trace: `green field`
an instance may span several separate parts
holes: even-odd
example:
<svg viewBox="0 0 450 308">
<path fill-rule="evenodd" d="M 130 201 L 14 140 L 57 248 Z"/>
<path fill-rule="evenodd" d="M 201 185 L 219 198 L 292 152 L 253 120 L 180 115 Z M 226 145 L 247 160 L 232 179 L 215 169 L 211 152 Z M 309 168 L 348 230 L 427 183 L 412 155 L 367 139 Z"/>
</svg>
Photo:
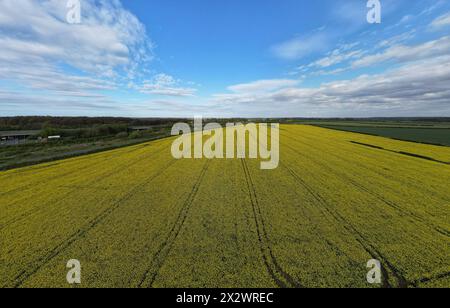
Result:
<svg viewBox="0 0 450 308">
<path fill-rule="evenodd" d="M 64 136 L 64 131 L 55 131 L 55 135 L 61 134 L 62 139 L 48 142 L 43 142 L 36 140 L 27 140 L 18 145 L 14 145 L 0 146 L 0 170 L 6 170 L 21 167 L 73 157 L 100 152 L 113 149 L 137 144 L 170 136 L 170 131 L 171 127 L 167 126 L 162 127 L 154 126 L 148 130 L 141 132 L 132 132 L 128 133 L 122 132 L 116 135 L 108 135 L 92 137 L 71 137 Z M 91 128 L 86 128 L 83 131 L 91 132 Z M 74 129 L 67 131 L 78 131 Z"/>
<path fill-rule="evenodd" d="M 282 125 L 280 135 L 280 167 L 274 170 L 260 170 L 259 160 L 240 159 L 206 160 L 173 160 L 170 151 L 173 138 L 155 141 L 105 152 L 8 171 L 0 172 L 0 234 L 1 242 L 0 269 L 0 287 L 69 287 L 66 278 L 68 259 L 79 259 L 82 266 L 82 287 L 450 287 L 450 148 L 414 143 L 302 125 Z M 383 284 L 368 285 L 366 264 L 371 259 L 378 259 L 383 265 Z"/>
<path fill-rule="evenodd" d="M 346 131 L 366 134 L 379 136 L 401 140 L 439 145 L 450 146 L 450 128 L 423 128 L 415 126 L 416 127 L 401 127 L 359 126 L 329 125 L 319 125 L 322 127 Z"/>
</svg>

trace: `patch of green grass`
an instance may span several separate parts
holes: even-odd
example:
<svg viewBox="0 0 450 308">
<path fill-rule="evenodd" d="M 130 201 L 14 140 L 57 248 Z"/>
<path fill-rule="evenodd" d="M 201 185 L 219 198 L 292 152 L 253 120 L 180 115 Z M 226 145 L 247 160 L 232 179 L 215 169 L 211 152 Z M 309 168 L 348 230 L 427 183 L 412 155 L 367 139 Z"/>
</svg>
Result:
<svg viewBox="0 0 450 308">
<path fill-rule="evenodd" d="M 408 127 L 391 127 L 369 126 L 354 126 L 334 125 L 330 125 L 317 125 L 322 127 L 346 131 L 378 136 L 401 140 L 408 141 L 438 145 L 450 146 L 450 128 L 430 128 Z"/>
<path fill-rule="evenodd" d="M 128 134 L 121 136 L 92 139 L 77 139 L 68 141 L 64 140 L 46 143 L 31 143 L 14 146 L 4 146 L 0 147 L 0 170 L 5 170 L 48 162 L 95 153 L 142 143 L 170 136 L 168 129 L 144 134 L 137 133 L 128 138 Z"/>
</svg>

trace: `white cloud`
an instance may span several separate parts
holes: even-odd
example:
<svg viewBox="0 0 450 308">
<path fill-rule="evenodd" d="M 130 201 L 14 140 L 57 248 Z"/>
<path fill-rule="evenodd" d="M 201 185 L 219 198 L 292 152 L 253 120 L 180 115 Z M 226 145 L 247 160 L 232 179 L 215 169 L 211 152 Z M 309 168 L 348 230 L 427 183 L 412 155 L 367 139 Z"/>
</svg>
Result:
<svg viewBox="0 0 450 308">
<path fill-rule="evenodd" d="M 1 103 L 0 116 L 13 113 L 15 115 L 30 115 L 29 110 L 34 110 L 33 115 L 74 116 L 121 116 L 141 117 L 145 115 L 152 117 L 193 117 L 200 114 L 206 116 L 209 106 L 196 103 L 186 103 L 186 101 L 168 100 L 142 100 L 130 101 L 125 104 L 116 100 L 100 96 L 93 100 L 88 100 L 82 97 L 76 97 L 54 96 L 46 97 L 14 91 L 2 90 L 0 87 L 0 99 Z M 221 110 L 226 110 L 229 108 L 224 108 Z"/>
<path fill-rule="evenodd" d="M 292 75 L 305 74 L 308 76 L 312 76 L 337 75 L 346 71 L 353 69 L 377 64 L 377 61 L 381 62 L 391 60 L 396 60 L 398 61 L 405 60 L 405 58 L 401 59 L 395 59 L 392 52 L 387 47 L 392 46 L 397 47 L 401 44 L 412 39 L 416 36 L 416 30 L 411 30 L 383 40 L 375 45 L 375 48 L 371 47 L 373 50 L 384 50 L 377 54 L 370 54 L 370 50 L 363 48 L 361 43 L 356 43 L 342 44 L 322 58 L 311 63 L 302 65 L 291 72 Z M 346 64 L 339 67 L 328 69 L 339 64 Z M 403 49 L 410 48 L 408 47 L 404 47 Z"/>
<path fill-rule="evenodd" d="M 341 67 L 330 70 L 324 70 L 326 69 L 341 64 L 354 62 L 361 59 L 370 60 L 373 55 L 369 56 L 371 50 L 361 47 L 364 45 L 360 42 L 355 43 L 339 44 L 337 48 L 326 54 L 326 56 L 308 64 L 301 65 L 291 72 L 291 75 L 303 74 L 307 73 L 314 76 L 329 75 L 335 75 L 349 70 L 352 67 L 347 67 L 345 68 Z M 417 30 L 411 30 L 406 32 L 383 40 L 375 45 L 375 49 L 371 43 L 371 49 L 380 50 L 393 45 L 399 46 L 398 45 L 414 38 L 416 34 Z"/>
<path fill-rule="evenodd" d="M 149 81 L 145 81 L 143 85 L 139 89 L 142 93 L 149 94 L 168 96 L 191 97 L 198 91 L 193 88 L 186 88 L 176 86 L 181 82 L 171 76 L 166 74 L 159 74 L 155 76 Z"/>
<path fill-rule="evenodd" d="M 148 60 L 151 53 L 151 43 L 147 37 L 145 28 L 134 15 L 123 9 L 119 1 L 93 0 L 82 0 L 82 23 L 78 25 L 68 24 L 65 19 L 67 13 L 66 2 L 58 0 L 45 0 L 41 1 L 25 0 L 1 0 L 0 5 L 0 34 L 3 41 L 1 53 L 10 52 L 26 60 L 40 58 L 45 61 L 52 60 L 62 61 L 82 70 L 102 74 L 121 68 L 131 67 L 135 61 Z M 28 47 L 32 47 L 30 53 Z"/>
<path fill-rule="evenodd" d="M 417 32 L 418 31 L 414 29 L 409 31 L 408 31 L 394 36 L 381 41 L 381 42 L 377 44 L 377 47 L 381 48 L 385 48 L 390 46 L 397 45 L 401 43 L 403 43 L 412 39 L 416 36 Z"/>
<path fill-rule="evenodd" d="M 272 50 L 276 56 L 282 59 L 291 60 L 295 60 L 299 59 L 316 52 L 321 52 L 327 48 L 328 44 L 328 38 L 326 34 L 321 32 L 319 33 L 315 33 L 311 35 L 302 37 L 298 37 L 288 41 L 279 44 L 273 47 Z"/>
<path fill-rule="evenodd" d="M 439 39 L 412 46 L 400 45 L 391 47 L 380 53 L 373 55 L 369 55 L 353 62 L 352 67 L 355 68 L 366 67 L 388 61 L 395 61 L 399 62 L 416 61 L 435 56 L 445 55 L 450 53 L 450 37 L 446 36 Z"/>
<path fill-rule="evenodd" d="M 122 79 L 139 75 L 139 68 L 149 62 L 152 56 L 152 44 L 147 36 L 145 28 L 134 15 L 124 9 L 118 0 L 85 0 L 81 1 L 82 23 L 77 26 L 66 22 L 66 1 L 56 0 L 0 0 L 0 74 L 3 79 L 15 81 L 22 86 L 28 86 L 34 89 L 51 90 L 62 93 L 78 95 L 82 92 L 111 89 Z M 69 74 L 67 67 L 71 68 Z"/>
<path fill-rule="evenodd" d="M 311 63 L 302 65 L 296 68 L 294 71 L 290 72 L 291 75 L 297 75 L 301 74 L 303 80 L 309 75 L 319 76 L 322 75 L 335 75 L 346 70 L 342 68 L 336 68 L 330 71 L 327 71 L 323 69 L 341 64 L 348 61 L 358 59 L 365 55 L 368 52 L 361 49 L 354 49 L 360 45 L 359 43 L 352 43 L 348 44 L 340 44 L 337 48 L 330 52 L 324 57 L 317 60 Z"/>
<path fill-rule="evenodd" d="M 429 15 L 438 9 L 442 6 L 445 5 L 448 0 L 437 0 L 437 1 L 427 8 L 422 11 L 418 16 Z"/>
<path fill-rule="evenodd" d="M 414 18 L 414 16 L 410 15 L 406 15 L 400 20 L 399 24 L 402 24 L 407 23 L 413 20 Z"/>
<path fill-rule="evenodd" d="M 0 91 L 1 111 L 0 116 L 13 112 L 16 115 L 30 115 L 30 110 L 35 110 L 32 114 L 43 115 L 91 115 L 96 113 L 105 115 L 119 110 L 120 105 L 104 97 L 100 96 L 93 97 L 78 95 L 65 96 L 66 92 L 57 95 L 43 96 L 15 91 Z M 95 100 L 91 100 L 90 98 L 95 98 Z"/>
<path fill-rule="evenodd" d="M 450 26 L 450 12 L 446 13 L 447 14 L 442 15 L 434 20 L 430 25 L 431 29 L 436 30 L 449 26 Z"/>
<path fill-rule="evenodd" d="M 274 79 L 272 80 L 262 80 L 256 81 L 249 83 L 235 85 L 228 87 L 228 90 L 238 93 L 254 93 L 272 91 L 277 89 L 289 87 L 293 87 L 299 84 L 300 82 L 299 80 L 285 79 Z"/>
<path fill-rule="evenodd" d="M 239 110 L 261 116 L 380 116 L 392 116 L 423 115 L 450 116 L 450 55 L 427 59 L 419 63 L 415 62 L 406 64 L 399 68 L 377 75 L 364 75 L 354 79 L 327 83 L 315 88 L 304 88 L 292 87 L 264 93 L 242 93 L 218 94 L 213 97 L 213 103 L 219 106 L 224 105 L 233 106 L 234 110 Z"/>
<path fill-rule="evenodd" d="M 332 66 L 343 62 L 352 59 L 359 58 L 365 53 L 361 50 L 356 50 L 343 53 L 340 49 L 336 49 L 328 56 L 324 58 L 320 59 L 312 64 L 312 66 L 320 67 L 324 68 Z"/>
<path fill-rule="evenodd" d="M 83 76 L 69 75 L 57 70 L 50 65 L 43 63 L 37 63 L 25 69 L 20 65 L 16 65 L 0 66 L 0 79 L 7 80 L 13 77 L 15 81 L 22 85 L 26 85 L 30 88 L 36 90 L 41 90 L 54 91 L 60 94 L 65 92 L 68 94 L 73 94 L 77 97 L 79 93 L 84 93 L 87 91 L 91 91 L 112 90 L 116 88 L 116 84 L 114 82 L 87 76 Z"/>
</svg>

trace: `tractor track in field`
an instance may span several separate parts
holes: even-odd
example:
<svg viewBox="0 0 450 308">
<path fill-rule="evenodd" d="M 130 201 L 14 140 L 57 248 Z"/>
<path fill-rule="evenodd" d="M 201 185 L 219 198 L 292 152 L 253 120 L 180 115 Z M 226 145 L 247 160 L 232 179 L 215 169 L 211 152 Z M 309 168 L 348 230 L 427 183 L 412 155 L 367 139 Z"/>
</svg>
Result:
<svg viewBox="0 0 450 308">
<path fill-rule="evenodd" d="M 413 183 L 400 181 L 395 177 L 382 173 L 375 168 L 370 168 L 365 164 L 361 163 L 357 160 L 350 160 L 335 154 L 333 152 L 329 152 L 330 155 L 339 160 L 344 162 L 351 163 L 362 168 L 374 173 L 375 174 L 385 178 L 389 178 L 392 181 L 398 183 L 402 185 L 406 185 L 416 190 L 422 189 L 423 187 L 419 185 Z M 284 135 L 286 137 L 298 143 L 309 147 L 319 151 L 323 151 L 315 146 L 293 137 Z M 450 198 L 446 195 L 441 195 L 436 197 L 442 201 L 450 202 Z M 346 153 L 350 154 L 354 154 L 356 153 L 349 150 L 345 150 Z M 307 140 L 312 141 L 310 138 L 304 137 Z M 361 154 L 357 154 L 361 157 L 365 157 Z M 432 194 L 434 193 L 431 191 L 426 191 Z M 372 160 L 376 158 L 371 157 Z"/>
<path fill-rule="evenodd" d="M 374 168 L 370 169 L 365 165 L 355 160 L 350 161 L 337 155 L 336 155 L 332 152 L 328 152 L 330 155 L 339 160 L 344 162 L 351 163 L 376 174 L 384 178 L 388 178 L 392 181 L 398 183 L 402 185 L 406 185 L 416 190 L 420 190 L 424 187 L 417 185 L 413 183 L 406 182 L 402 182 L 395 178 L 396 177 L 388 176 L 380 172 L 375 169 Z M 310 148 L 312 148 L 318 151 L 323 151 L 313 145 L 287 135 L 283 135 L 283 137 L 285 137 L 300 144 L 304 145 Z M 439 199 L 446 202 L 450 202 L 450 198 L 447 197 L 449 196 L 438 196 Z M 427 191 L 431 194 L 435 194 L 431 191 Z M 352 153 L 354 152 L 348 151 L 346 150 L 347 153 Z M 306 139 L 309 140 L 311 139 Z"/>
<path fill-rule="evenodd" d="M 0 193 L 0 197 L 4 195 L 13 194 L 17 192 L 27 190 L 32 188 L 36 186 L 36 183 L 32 183 L 23 186 L 12 189 L 8 191 L 2 192 Z M 87 169 L 92 166 L 89 165 L 84 167 L 61 174 L 48 178 L 48 181 L 51 181 L 60 179 L 75 173 L 78 172 L 83 171 Z"/>
<path fill-rule="evenodd" d="M 15 277 L 11 285 L 6 284 L 6 287 L 20 288 L 28 279 L 39 271 L 43 267 L 78 240 L 86 236 L 86 234 L 113 213 L 119 208 L 121 207 L 122 203 L 128 200 L 137 192 L 145 186 L 163 174 L 163 172 L 176 163 L 178 160 L 171 160 L 170 162 L 161 168 L 145 180 L 140 184 L 136 186 L 111 206 L 103 211 L 88 223 L 80 229 L 43 256 L 26 266 L 25 267 L 31 270 L 25 270 Z"/>
<path fill-rule="evenodd" d="M 410 284 L 414 287 L 417 288 L 418 288 L 420 283 L 421 284 L 422 284 L 439 280 L 449 277 L 450 277 L 450 272 L 446 272 L 439 274 L 429 278 L 423 278 L 416 280 Z"/>
<path fill-rule="evenodd" d="M 346 257 L 350 260 L 352 259 L 348 254 L 343 251 L 336 245 L 328 239 L 324 237 L 321 233 L 317 231 L 316 234 L 316 236 L 325 242 L 336 255 L 342 255 Z M 308 216 L 305 212 L 304 215 Z M 267 144 L 264 145 L 267 146 Z"/>
<path fill-rule="evenodd" d="M 105 173 L 101 174 L 94 179 L 85 184 L 86 188 L 92 183 L 96 183 L 98 180 L 98 178 L 105 178 L 110 176 L 120 171 L 125 167 L 131 167 L 141 162 L 142 162 L 141 158 L 136 160 L 130 164 L 123 164 Z M 19 222 L 25 219 L 35 213 L 40 211 L 41 207 L 36 207 L 2 224 L 0 224 L 0 231 L 15 223 Z M 81 188 L 74 185 L 70 185 L 63 188 L 69 188 L 70 190 L 62 195 L 58 198 L 59 202 L 63 201 L 71 194 L 79 190 Z M 150 155 L 152 156 L 156 155 L 162 152 L 165 148 L 160 149 Z M 82 171 L 86 169 L 92 166 L 90 165 L 85 168 L 76 170 L 78 172 Z"/>
<path fill-rule="evenodd" d="M 93 163 L 91 163 L 83 167 L 75 169 L 76 170 L 71 170 L 65 173 L 56 175 L 51 177 L 46 180 L 50 181 L 57 180 L 76 173 L 82 171 L 86 170 L 99 163 L 97 162 Z M 35 183 L 30 183 L 32 184 L 27 184 L 23 186 L 15 188 L 11 190 L 4 192 L 0 192 L 0 197 L 4 195 L 11 194 L 20 191 L 26 190 L 32 188 L 37 184 Z M 103 162 L 108 161 L 117 157 L 119 157 L 125 154 L 131 153 L 140 149 L 142 148 L 138 148 L 125 152 L 126 153 L 119 152 L 121 153 L 115 153 L 106 159 L 100 161 Z M 53 167 L 59 165 L 59 163 L 55 164 L 39 168 L 46 168 Z M 87 158 L 83 157 L 78 160 L 85 160 L 89 158 Z M 159 150 L 155 153 L 155 154 L 159 152 Z M 27 170 L 29 172 L 33 170 Z M 41 181 L 37 181 L 38 184 Z"/>
<path fill-rule="evenodd" d="M 256 225 L 256 229 L 260 246 L 260 248 L 264 263 L 269 274 L 279 288 L 302 288 L 303 286 L 281 268 L 277 260 L 270 245 L 267 230 L 257 196 L 256 190 L 250 172 L 246 163 L 245 158 L 241 160 L 251 201 L 254 219 Z"/>
<path fill-rule="evenodd" d="M 382 196 L 377 193 L 372 191 L 360 184 L 346 177 L 349 182 L 360 190 L 366 193 L 371 195 L 384 203 L 394 209 L 401 214 L 405 214 L 411 216 L 412 220 L 422 224 L 427 227 L 449 238 L 450 234 L 447 230 L 435 226 L 428 222 L 418 215 L 410 211 L 404 209 L 400 206 L 394 202 L 390 201 L 386 199 Z"/>
<path fill-rule="evenodd" d="M 369 148 L 375 150 L 383 151 L 397 154 L 424 160 L 446 165 L 450 165 L 450 163 L 448 162 L 443 161 L 439 160 L 429 157 L 417 154 L 401 151 L 392 150 L 382 147 L 365 143 L 363 143 L 355 141 L 350 141 L 350 143 Z"/>
<path fill-rule="evenodd" d="M 332 174 L 334 174 L 341 178 L 342 178 L 354 186 L 359 190 L 372 196 L 395 210 L 399 213 L 403 215 L 408 215 L 411 220 L 421 224 L 432 230 L 437 232 L 444 236 L 448 237 L 450 236 L 450 232 L 437 226 L 426 220 L 422 217 L 411 211 L 406 210 L 394 202 L 387 199 L 375 192 L 370 190 L 356 181 L 344 174 L 336 171 L 329 167 L 329 166 L 318 161 L 313 158 L 307 157 L 311 160 L 316 164 L 320 166 L 325 170 Z M 285 146 L 289 148 L 297 154 L 302 155 L 296 149 L 289 145 L 285 144 Z"/>
<path fill-rule="evenodd" d="M 281 163 L 282 166 L 287 169 L 293 178 L 311 194 L 323 207 L 325 211 L 347 230 L 372 258 L 379 260 L 383 264 L 382 268 L 383 276 L 383 288 L 393 288 L 389 281 L 390 276 L 384 265 L 385 264 L 396 280 L 398 284 L 397 287 L 403 288 L 407 288 L 409 284 L 408 282 L 394 265 L 385 258 L 383 254 L 372 245 L 358 230 L 341 215 L 337 212 L 332 210 L 332 207 L 320 194 L 315 192 L 294 170 L 285 164 Z"/>
<path fill-rule="evenodd" d="M 159 247 L 153 257 L 149 268 L 144 273 L 138 286 L 140 288 L 147 286 L 152 287 L 160 271 L 172 249 L 174 244 L 182 229 L 188 216 L 190 209 L 195 199 L 210 165 L 210 161 L 208 160 L 203 167 L 197 180 L 187 198 L 184 202 L 177 218 L 177 219 L 172 227 L 165 240 Z"/>
</svg>

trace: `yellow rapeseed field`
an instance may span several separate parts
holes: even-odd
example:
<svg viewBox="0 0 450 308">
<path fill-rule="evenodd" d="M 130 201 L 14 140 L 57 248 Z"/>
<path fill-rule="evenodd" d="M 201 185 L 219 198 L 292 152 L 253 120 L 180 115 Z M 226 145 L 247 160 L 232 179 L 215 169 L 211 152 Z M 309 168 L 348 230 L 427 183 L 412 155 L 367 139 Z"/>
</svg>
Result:
<svg viewBox="0 0 450 308">
<path fill-rule="evenodd" d="M 0 287 L 69 287 L 66 278 L 68 259 L 78 259 L 82 266 L 82 287 L 419 287 L 450 286 L 450 148 L 405 142 L 308 126 L 283 125 L 280 132 L 280 166 L 273 170 L 261 170 L 258 160 L 242 159 L 173 159 L 171 153 L 172 138 L 101 153 L 14 170 L 0 173 Z M 383 264 L 383 284 L 371 285 L 366 281 L 367 261 L 375 258 Z"/>
</svg>

